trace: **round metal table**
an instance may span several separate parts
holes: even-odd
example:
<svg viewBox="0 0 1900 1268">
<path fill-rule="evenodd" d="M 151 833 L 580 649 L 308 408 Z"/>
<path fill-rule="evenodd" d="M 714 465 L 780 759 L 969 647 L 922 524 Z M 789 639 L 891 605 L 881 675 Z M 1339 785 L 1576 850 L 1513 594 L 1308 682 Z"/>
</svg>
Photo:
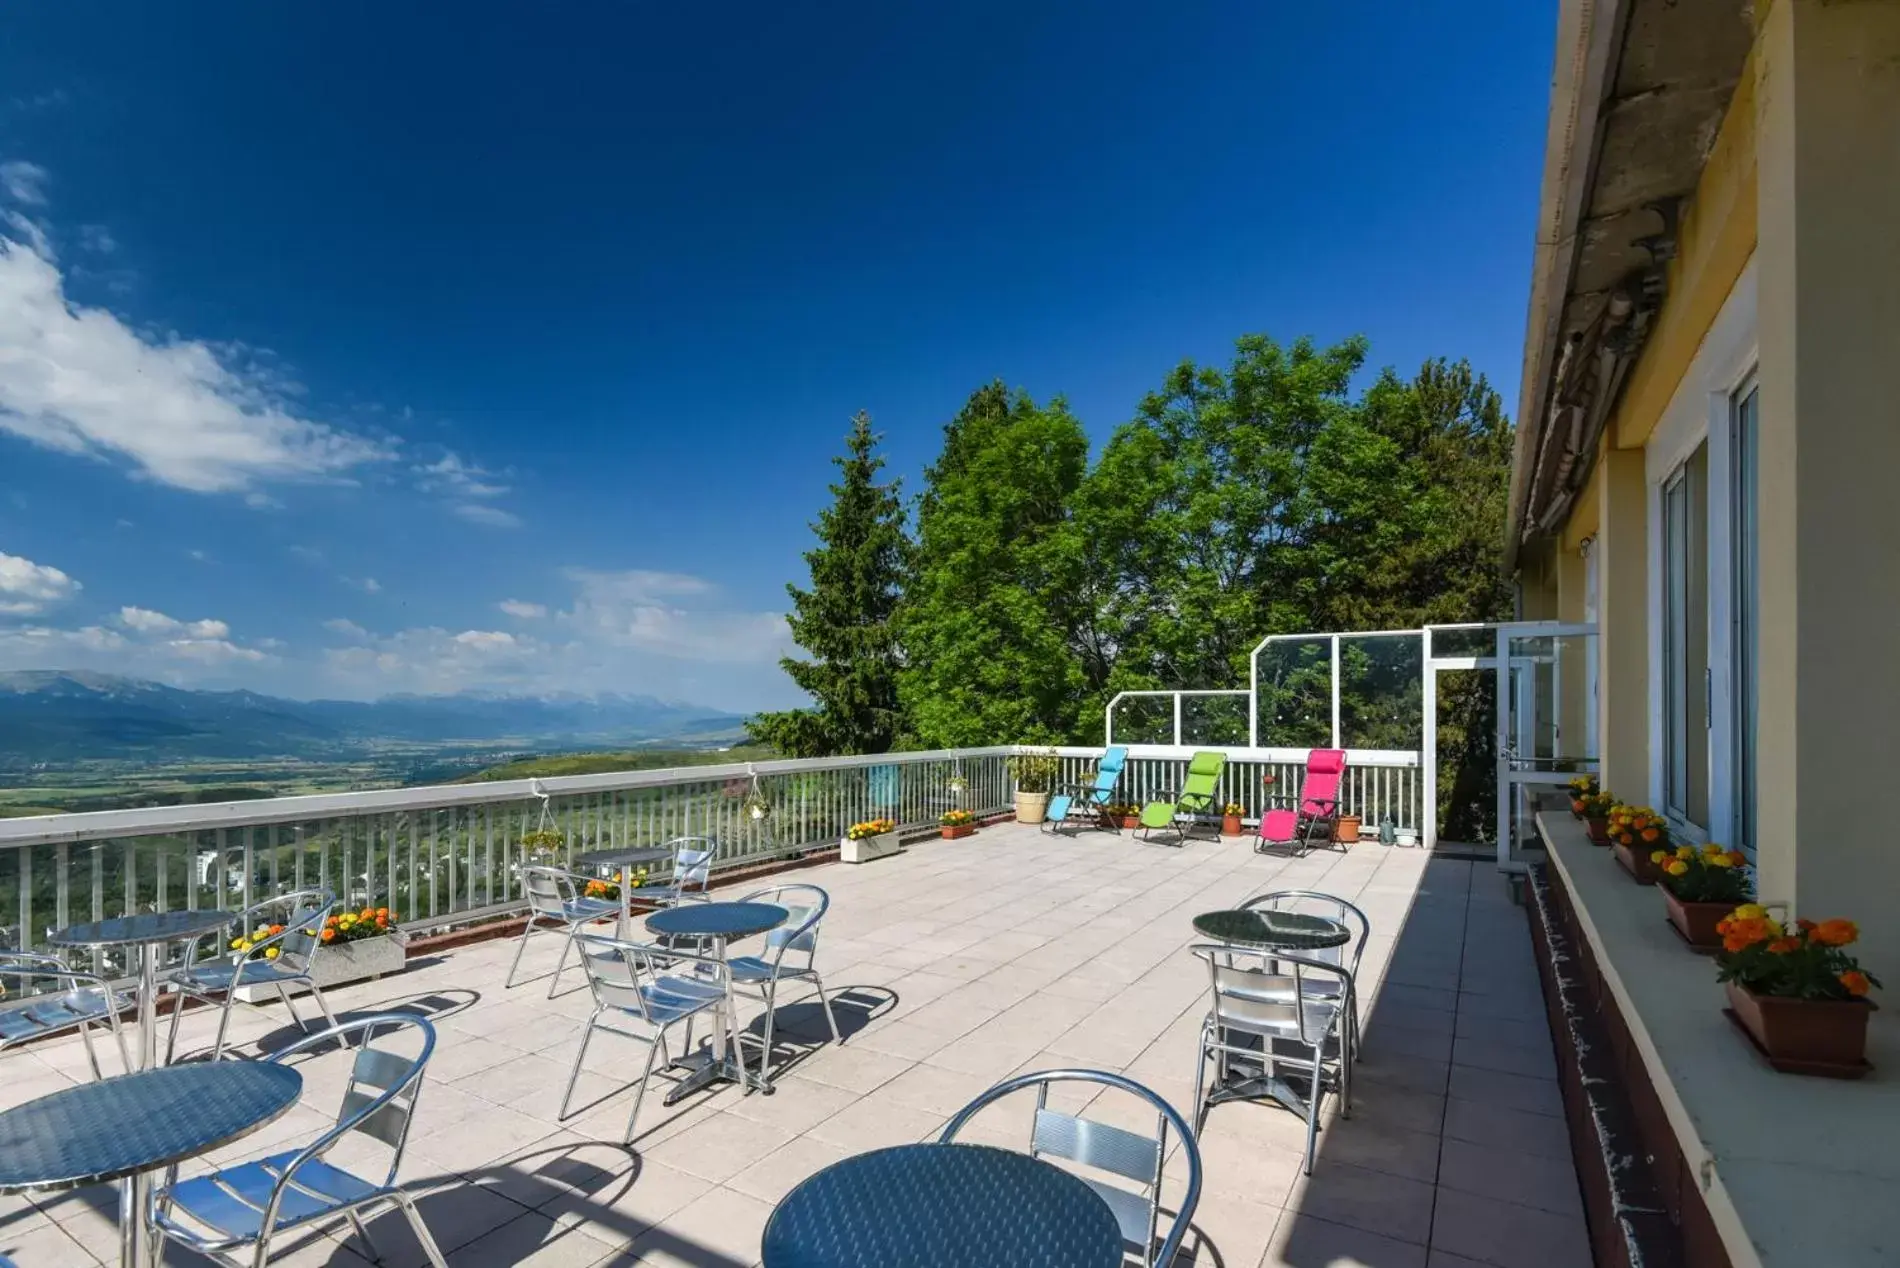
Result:
<svg viewBox="0 0 1900 1268">
<path fill-rule="evenodd" d="M 604 869 L 619 868 L 672 859 L 675 851 L 667 847 L 635 847 L 628 846 L 589 851 L 578 854 L 574 859 L 576 866 Z M 625 940 L 631 936 L 631 892 L 633 887 L 624 876 L 619 884 L 621 911 L 618 936 Z"/>
<path fill-rule="evenodd" d="M 1331 918 L 1302 913 L 1259 909 L 1206 912 L 1193 917 L 1192 924 L 1197 932 L 1216 941 L 1290 951 L 1313 950 L 1342 946 L 1350 940 L 1350 932 L 1344 924 Z"/>
<path fill-rule="evenodd" d="M 235 913 L 218 910 L 189 910 L 158 913 L 139 913 L 111 919 L 74 925 L 48 934 L 48 943 L 62 947 L 88 949 L 136 947 L 138 991 L 140 1066 L 146 1070 L 156 1066 L 156 1016 L 157 974 L 166 944 L 200 937 L 227 927 L 239 919 Z"/>
<path fill-rule="evenodd" d="M 1115 1217 L 1105 1202 L 1077 1177 L 1028 1155 L 981 1145 L 926 1143 L 880 1149 L 845 1159 L 810 1176 L 779 1202 L 761 1239 L 764 1268 L 884 1268 L 889 1265 L 961 1267 L 971 1265 L 1032 1268 L 1113 1268 L 1123 1263 L 1123 1240 Z"/>
<path fill-rule="evenodd" d="M 302 1075 L 288 1066 L 262 1062 L 232 1061 L 181 1065 L 137 1072 L 69 1088 L 0 1113 L 0 1194 L 30 1190 L 55 1191 L 120 1180 L 121 1265 L 128 1268 L 149 1262 L 150 1234 L 147 1215 L 150 1173 L 234 1142 L 275 1120 L 296 1104 L 303 1087 Z"/>
<path fill-rule="evenodd" d="M 667 1094 L 664 1104 L 671 1105 L 719 1078 L 770 1093 L 770 1086 L 748 1075 L 738 1044 L 727 954 L 727 941 L 769 931 L 788 921 L 790 913 L 781 906 L 759 903 L 689 903 L 650 914 L 645 921 L 646 930 L 657 935 L 685 939 L 704 939 L 712 943 L 714 957 L 721 963 L 722 1000 L 716 1009 L 708 1051 L 685 1054 L 670 1064 L 692 1071 Z"/>
</svg>

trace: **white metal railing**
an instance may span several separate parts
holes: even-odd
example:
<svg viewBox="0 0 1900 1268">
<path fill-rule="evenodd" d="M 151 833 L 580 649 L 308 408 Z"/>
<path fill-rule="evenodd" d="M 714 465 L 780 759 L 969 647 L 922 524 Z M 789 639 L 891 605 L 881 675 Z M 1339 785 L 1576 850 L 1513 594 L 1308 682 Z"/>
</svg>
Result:
<svg viewBox="0 0 1900 1268">
<path fill-rule="evenodd" d="M 1110 699 L 1104 710 L 1106 744 L 1116 744 L 1116 711 L 1128 702 L 1149 699 L 1167 699 L 1171 705 L 1170 743 L 1177 747 L 1195 741 L 1184 731 L 1184 700 L 1208 698 L 1239 698 L 1251 702 L 1252 694 L 1249 690 L 1230 689 L 1226 690 L 1133 690 L 1120 692 Z M 1201 737 L 1209 740 L 1210 745 L 1221 744 L 1221 737 Z"/>
<path fill-rule="evenodd" d="M 350 904 L 387 906 L 414 932 L 449 927 L 521 910 L 522 838 L 540 822 L 544 805 L 565 842 L 566 862 L 586 849 L 656 844 L 683 834 L 713 837 L 718 868 L 792 857 L 836 842 L 854 821 L 888 816 L 907 829 L 933 825 L 943 810 L 960 807 L 987 814 L 1008 808 L 1013 790 L 1007 758 L 1030 747 L 997 746 L 958 750 L 722 765 L 332 794 L 0 820 L 0 911 L 22 949 L 42 943 L 47 930 L 135 911 L 241 907 L 296 888 L 325 887 Z M 1342 805 L 1371 826 L 1389 818 L 1402 827 L 1422 823 L 1420 770 L 1416 753 L 1349 751 Z M 1219 795 L 1256 821 L 1273 795 L 1296 794 L 1304 770 L 1305 750 L 1230 748 Z M 1118 796 L 1137 806 L 1181 784 L 1191 747 L 1133 746 Z M 1099 747 L 1055 748 L 1065 782 L 1091 781 Z M 122 967 L 101 956 L 101 969 Z"/>
<path fill-rule="evenodd" d="M 516 910 L 525 902 L 517 871 L 526 854 L 521 838 L 540 822 L 544 806 L 566 841 L 567 862 L 582 851 L 610 846 L 656 844 L 684 834 L 714 838 L 717 868 L 790 857 L 837 841 L 854 821 L 887 816 L 910 828 L 934 823 L 943 810 L 960 806 L 983 814 L 1009 805 L 1008 746 L 977 749 L 734 764 L 319 795 L 0 820 L 0 922 L 16 922 L 13 939 L 22 949 L 41 943 L 47 930 L 133 911 L 239 907 L 294 888 L 325 887 L 349 903 L 390 907 L 410 930 L 426 931 Z"/>
</svg>

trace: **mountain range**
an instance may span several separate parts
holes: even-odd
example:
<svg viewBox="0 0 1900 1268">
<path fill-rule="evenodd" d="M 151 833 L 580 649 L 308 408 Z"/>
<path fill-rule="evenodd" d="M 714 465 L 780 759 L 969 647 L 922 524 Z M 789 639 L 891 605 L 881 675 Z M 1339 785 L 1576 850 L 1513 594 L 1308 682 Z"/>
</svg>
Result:
<svg viewBox="0 0 1900 1268">
<path fill-rule="evenodd" d="M 0 671 L 0 762 L 42 762 L 105 758 L 178 759 L 335 755 L 388 742 L 451 744 L 501 740 L 595 744 L 635 743 L 662 739 L 707 741 L 737 737 L 743 722 L 741 715 L 637 694 L 518 696 L 470 692 L 436 696 L 396 695 L 370 702 L 337 700 L 298 701 L 246 691 L 191 691 L 149 681 L 81 671 Z"/>
</svg>

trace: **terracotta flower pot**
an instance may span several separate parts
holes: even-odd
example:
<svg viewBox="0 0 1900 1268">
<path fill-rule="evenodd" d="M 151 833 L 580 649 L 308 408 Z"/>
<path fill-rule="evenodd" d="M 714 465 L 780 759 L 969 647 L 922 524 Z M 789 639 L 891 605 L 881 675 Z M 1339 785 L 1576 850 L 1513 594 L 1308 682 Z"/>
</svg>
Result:
<svg viewBox="0 0 1900 1268">
<path fill-rule="evenodd" d="M 1756 995 L 1732 981 L 1725 984 L 1733 1016 L 1777 1069 L 1787 1072 L 1857 1077 L 1869 1068 L 1865 1060 L 1866 1026 L 1874 1005 L 1864 1000 L 1812 1000 Z"/>
<path fill-rule="evenodd" d="M 1656 847 L 1638 843 L 1629 845 L 1617 841 L 1612 848 L 1617 860 L 1638 884 L 1649 885 L 1657 883 L 1664 874 L 1650 856 Z"/>
<path fill-rule="evenodd" d="M 1608 822 L 1607 817 L 1590 817 L 1585 820 L 1589 840 L 1593 845 L 1602 846 L 1609 846 L 1611 842 L 1608 833 Z"/>
<path fill-rule="evenodd" d="M 1119 817 L 1119 826 L 1125 830 L 1131 830 L 1136 829 L 1139 825 L 1139 813 L 1135 814 L 1124 814 Z"/>
<path fill-rule="evenodd" d="M 1735 904 L 1727 902 L 1686 902 L 1675 895 L 1667 886 L 1659 886 L 1663 896 L 1669 921 L 1693 948 L 1712 952 L 1722 947 L 1723 939 L 1716 927 L 1734 908 Z"/>
<path fill-rule="evenodd" d="M 941 839 L 951 840 L 962 839 L 975 833 L 977 824 L 972 823 L 959 825 L 941 825 Z"/>
<path fill-rule="evenodd" d="M 1241 815 L 1224 815 L 1221 830 L 1223 836 L 1240 836 L 1243 830 Z"/>
<path fill-rule="evenodd" d="M 1342 815 L 1335 821 L 1334 842 L 1349 844 L 1357 843 L 1360 837 L 1361 819 L 1358 815 Z"/>
</svg>

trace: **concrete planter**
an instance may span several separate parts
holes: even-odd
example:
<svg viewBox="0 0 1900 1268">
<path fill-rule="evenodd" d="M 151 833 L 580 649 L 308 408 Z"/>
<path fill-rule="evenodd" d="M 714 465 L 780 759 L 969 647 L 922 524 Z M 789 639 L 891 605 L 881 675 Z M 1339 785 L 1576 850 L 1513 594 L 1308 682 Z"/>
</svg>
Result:
<svg viewBox="0 0 1900 1268">
<path fill-rule="evenodd" d="M 897 832 L 892 832 L 854 840 L 847 837 L 841 841 L 840 852 L 841 861 L 848 863 L 863 863 L 898 853 L 902 849 Z"/>
<path fill-rule="evenodd" d="M 1013 794 L 1015 814 L 1017 822 L 1025 824 L 1041 824 L 1046 820 L 1049 797 L 1048 792 L 1030 792 L 1018 791 Z"/>
<path fill-rule="evenodd" d="M 318 986 L 326 988 L 399 972 L 405 967 L 407 937 L 399 930 L 393 930 L 388 934 L 352 942 L 319 946 L 312 956 L 312 976 Z M 245 1003 L 265 1003 L 279 998 L 276 988 L 268 985 L 252 985 L 238 987 L 237 997 Z M 293 994 L 305 993 L 307 988 L 301 983 L 286 987 Z"/>
</svg>

